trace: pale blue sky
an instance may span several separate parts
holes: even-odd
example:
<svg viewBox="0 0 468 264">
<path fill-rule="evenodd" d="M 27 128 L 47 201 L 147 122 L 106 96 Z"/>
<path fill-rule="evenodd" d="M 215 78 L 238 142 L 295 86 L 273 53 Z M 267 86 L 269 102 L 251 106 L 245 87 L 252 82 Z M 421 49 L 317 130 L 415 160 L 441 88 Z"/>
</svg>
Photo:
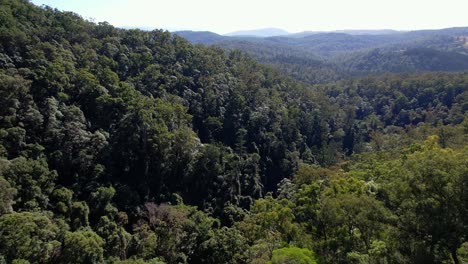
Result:
<svg viewBox="0 0 468 264">
<path fill-rule="evenodd" d="M 402 30 L 425 29 L 433 29 L 460 26 L 468 26 L 468 0 L 394 0 L 390 1 L 374 0 L 258 0 L 88 0 L 31 0 L 34 4 L 39 5 L 43 4 L 66 11 L 72 11 L 96 22 L 106 21 L 115 26 L 124 26 L 162 28 L 172 30 L 184 29 L 207 30 L 222 34 L 238 30 L 271 27 L 282 28 L 291 32 L 310 30 L 367 29 L 395 29 Z"/>
</svg>

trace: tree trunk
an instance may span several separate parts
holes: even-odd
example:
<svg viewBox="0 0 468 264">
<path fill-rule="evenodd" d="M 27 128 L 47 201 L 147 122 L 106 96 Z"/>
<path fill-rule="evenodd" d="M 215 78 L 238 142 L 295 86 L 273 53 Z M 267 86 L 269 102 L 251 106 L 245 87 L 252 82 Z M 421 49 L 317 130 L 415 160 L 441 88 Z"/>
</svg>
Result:
<svg viewBox="0 0 468 264">
<path fill-rule="evenodd" d="M 457 255 L 457 251 L 456 249 L 452 249 L 451 252 L 452 257 L 454 264 L 460 264 L 460 262 Z"/>
</svg>

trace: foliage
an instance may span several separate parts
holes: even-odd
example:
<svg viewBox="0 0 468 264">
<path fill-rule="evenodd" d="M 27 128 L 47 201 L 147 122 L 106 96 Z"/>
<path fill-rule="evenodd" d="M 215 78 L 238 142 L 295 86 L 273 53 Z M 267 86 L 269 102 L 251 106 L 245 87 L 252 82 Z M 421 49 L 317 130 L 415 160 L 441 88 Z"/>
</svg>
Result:
<svg viewBox="0 0 468 264">
<path fill-rule="evenodd" d="M 72 13 L 36 6 L 24 0 L 5 0 L 0 5 L 0 262 L 21 263 L 256 263 L 296 261 L 308 263 L 427 263 L 460 262 L 466 258 L 467 226 L 467 187 L 468 77 L 466 73 L 435 73 L 374 76 L 309 86 L 285 77 L 271 67 L 262 65 L 241 51 L 194 45 L 168 32 L 117 29 L 105 22 L 96 24 Z M 265 55 L 270 62 L 293 63 L 302 53 L 293 53 L 294 59 L 277 55 Z M 379 40 L 369 39 L 340 45 L 335 48 L 356 49 Z M 330 65 L 308 63 L 305 57 L 301 71 Z M 332 35 L 327 41 L 338 41 L 343 35 Z M 327 46 L 317 42 L 317 50 Z"/>
<path fill-rule="evenodd" d="M 279 264 L 283 263 L 300 264 L 316 264 L 317 262 L 316 258 L 313 252 L 307 249 L 298 248 L 294 247 L 284 248 L 278 249 L 273 251 L 273 255 L 272 259 L 267 263 L 272 264 Z"/>
<path fill-rule="evenodd" d="M 63 244 L 62 261 L 66 263 L 101 263 L 103 260 L 103 247 L 104 241 L 97 234 L 90 230 L 80 230 L 73 232 L 67 232 L 65 236 Z"/>
<path fill-rule="evenodd" d="M 50 262 L 59 255 L 61 243 L 59 242 L 60 228 L 46 216 L 38 213 L 24 212 L 19 213 L 15 212 L 10 214 L 6 214 L 0 217 L 0 250 L 7 261 L 12 261 L 18 258 L 34 263 L 43 263 Z"/>
</svg>

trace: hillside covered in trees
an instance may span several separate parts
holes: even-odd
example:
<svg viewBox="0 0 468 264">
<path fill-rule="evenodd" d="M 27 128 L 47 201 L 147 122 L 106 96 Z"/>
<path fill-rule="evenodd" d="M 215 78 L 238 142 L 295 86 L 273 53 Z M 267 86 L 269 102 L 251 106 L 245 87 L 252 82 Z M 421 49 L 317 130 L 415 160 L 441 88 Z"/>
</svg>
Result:
<svg viewBox="0 0 468 264">
<path fill-rule="evenodd" d="M 118 29 L 107 23 L 92 23 L 73 13 L 35 6 L 25 0 L 4 0 L 0 7 L 0 263 L 387 263 L 463 263 L 468 260 L 468 135 L 468 73 L 384 74 L 310 85 L 295 81 L 271 66 L 263 65 L 241 51 L 192 44 L 183 38 L 168 32 Z"/>
<path fill-rule="evenodd" d="M 316 84 L 372 74 L 380 74 L 388 72 L 397 73 L 411 73 L 441 71 L 468 71 L 468 48 L 466 40 L 468 35 L 468 27 L 434 30 L 421 30 L 405 32 L 391 31 L 361 31 L 357 30 L 330 32 L 304 32 L 280 36 L 267 37 L 223 36 L 211 32 L 179 31 L 174 33 L 186 38 L 193 43 L 198 44 L 214 45 L 230 50 L 239 49 L 247 53 L 259 62 L 271 65 L 280 72 L 297 80 L 309 84 Z"/>
</svg>

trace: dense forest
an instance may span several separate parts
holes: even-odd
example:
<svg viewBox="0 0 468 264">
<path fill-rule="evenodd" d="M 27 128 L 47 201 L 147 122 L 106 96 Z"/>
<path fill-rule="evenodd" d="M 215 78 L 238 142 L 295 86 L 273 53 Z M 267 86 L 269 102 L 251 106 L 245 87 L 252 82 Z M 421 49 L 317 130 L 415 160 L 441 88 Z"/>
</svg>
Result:
<svg viewBox="0 0 468 264">
<path fill-rule="evenodd" d="M 372 74 L 380 74 L 388 72 L 397 73 L 412 73 L 432 71 L 468 71 L 468 47 L 467 43 L 468 27 L 434 30 L 420 30 L 407 32 L 370 30 L 366 31 L 354 30 L 330 32 L 304 32 L 280 36 L 264 37 L 242 36 L 223 36 L 211 32 L 183 31 L 177 31 L 176 34 L 185 38 L 195 44 L 215 45 L 230 50 L 239 49 L 247 53 L 259 62 L 270 65 L 282 73 L 306 84 L 316 84 Z"/>
<path fill-rule="evenodd" d="M 243 51 L 193 44 L 181 37 L 162 30 L 147 31 L 118 29 L 107 23 L 90 23 L 74 13 L 34 5 L 25 0 L 2 0 L 0 8 L 0 263 L 319 263 L 468 263 L 468 73 L 440 72 L 419 73 L 412 71 L 354 78 L 317 79 L 326 73 L 311 73 L 310 81 L 298 82 L 295 75 L 258 62 Z M 290 63 L 302 71 L 308 71 L 298 52 Z M 425 64 L 428 56 L 431 52 L 414 50 Z M 400 55 L 391 55 L 389 61 L 400 60 Z M 365 67 L 357 58 L 355 67 Z M 288 64 L 278 63 L 285 69 L 292 69 Z M 324 72 L 328 69 L 317 59 Z"/>
</svg>

